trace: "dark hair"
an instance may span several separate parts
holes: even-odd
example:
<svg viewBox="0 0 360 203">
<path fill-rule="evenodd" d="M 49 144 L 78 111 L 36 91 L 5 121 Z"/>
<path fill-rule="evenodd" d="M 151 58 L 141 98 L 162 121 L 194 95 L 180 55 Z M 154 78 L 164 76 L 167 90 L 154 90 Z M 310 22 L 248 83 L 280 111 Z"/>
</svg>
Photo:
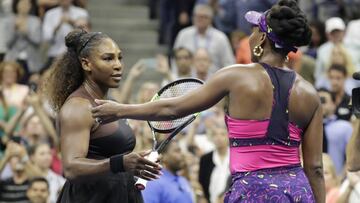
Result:
<svg viewBox="0 0 360 203">
<path fill-rule="evenodd" d="M 325 43 L 327 40 L 325 29 L 325 26 L 323 22 L 316 20 L 309 23 L 310 28 L 311 27 L 314 27 L 318 32 L 320 37 L 320 41 L 318 45 L 313 44 L 312 40 L 311 43 L 310 41 L 309 47 L 312 47 L 319 46 Z"/>
<path fill-rule="evenodd" d="M 338 64 L 333 64 L 329 67 L 328 72 L 329 72 L 333 70 L 340 72 L 346 77 L 347 75 L 347 70 L 345 66 Z"/>
<path fill-rule="evenodd" d="M 88 33 L 83 30 L 74 30 L 68 34 L 65 38 L 65 42 L 67 47 L 67 50 L 64 55 L 57 59 L 53 65 L 52 65 L 50 74 L 48 79 L 44 83 L 44 87 L 47 95 L 48 95 L 51 106 L 53 107 L 55 111 L 59 111 L 68 96 L 78 88 L 84 82 L 85 76 L 79 58 L 88 58 L 95 47 L 99 45 L 102 39 L 110 37 L 102 33 L 96 33 L 92 32 Z"/>
<path fill-rule="evenodd" d="M 193 56 L 193 53 L 188 49 L 184 47 L 179 47 L 173 50 L 173 55 L 176 59 L 176 54 L 181 51 L 183 50 L 187 52 L 190 58 L 194 57 Z"/>
<path fill-rule="evenodd" d="M 46 183 L 48 191 L 49 189 L 49 182 L 43 177 L 42 177 L 38 176 L 40 177 L 35 177 L 29 180 L 29 187 L 27 188 L 31 188 L 34 183 L 38 182 L 42 182 Z"/>
<path fill-rule="evenodd" d="M 30 15 L 36 15 L 36 16 L 38 15 L 38 11 L 37 0 L 29 0 L 31 5 L 29 12 Z M 14 14 L 17 14 L 18 12 L 17 7 L 18 3 L 22 0 L 13 0 L 12 3 L 12 10 Z"/>
<path fill-rule="evenodd" d="M 297 4 L 296 0 L 281 0 L 272 7 L 267 15 L 267 20 L 268 24 L 274 32 L 284 43 L 288 45 L 297 47 L 309 44 L 311 37 L 311 30 L 308 24 L 304 13 L 300 9 Z M 272 49 L 283 55 L 287 55 L 290 50 L 275 48 L 274 42 L 271 42 Z"/>
<path fill-rule="evenodd" d="M 316 90 L 318 91 L 316 92 L 325 92 L 329 94 L 330 94 L 331 98 L 331 99 L 335 104 L 336 98 L 336 97 L 334 93 L 325 88 L 320 88 Z"/>
</svg>

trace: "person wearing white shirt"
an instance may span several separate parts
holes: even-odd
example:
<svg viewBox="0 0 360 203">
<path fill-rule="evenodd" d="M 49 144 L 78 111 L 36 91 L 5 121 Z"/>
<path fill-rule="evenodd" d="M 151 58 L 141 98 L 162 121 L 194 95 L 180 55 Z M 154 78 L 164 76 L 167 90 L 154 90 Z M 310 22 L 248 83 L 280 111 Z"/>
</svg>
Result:
<svg viewBox="0 0 360 203">
<path fill-rule="evenodd" d="M 344 43 L 346 47 L 349 51 L 349 53 L 354 60 L 355 66 L 357 70 L 355 71 L 359 71 L 360 69 L 360 19 L 355 19 L 357 20 L 353 20 L 348 23 L 347 29 L 344 40 Z"/>
<path fill-rule="evenodd" d="M 72 5 L 72 0 L 60 0 L 60 6 L 57 7 L 50 10 L 45 13 L 42 32 L 43 32 L 43 40 L 49 44 L 48 55 L 50 61 L 46 64 L 49 65 L 52 60 L 66 51 L 65 41 L 65 37 L 68 33 L 74 29 L 76 20 L 82 18 L 88 18 L 88 13 L 85 9 L 78 7 Z"/>
<path fill-rule="evenodd" d="M 217 29 L 212 27 L 211 24 L 213 16 L 211 8 L 207 5 L 200 4 L 195 7 L 194 12 L 194 20 L 193 18 L 194 25 L 181 30 L 176 39 L 175 42 L 174 48 L 184 47 L 188 49 L 194 53 L 198 48 L 204 48 L 209 51 L 209 53 L 214 63 L 214 67 L 209 71 L 212 73 L 225 66 L 227 66 L 235 63 L 235 60 L 230 43 L 228 39 L 224 33 Z"/>
<path fill-rule="evenodd" d="M 210 131 L 211 139 L 215 146 L 215 150 L 202 156 L 200 160 L 199 181 L 202 186 L 204 193 L 206 197 L 210 203 L 215 203 L 216 201 L 228 187 L 228 180 L 230 176 L 229 163 L 229 154 L 228 141 L 226 127 L 215 123 L 215 127 Z"/>
<path fill-rule="evenodd" d="M 327 20 L 325 24 L 325 28 L 329 41 L 320 46 L 317 52 L 316 66 L 315 69 L 314 76 L 316 80 L 315 85 L 316 88 L 325 88 L 330 89 L 330 83 L 327 77 L 328 68 L 333 64 L 337 64 L 345 66 L 349 75 L 352 75 L 359 67 L 356 68 L 354 65 L 354 59 L 351 55 L 350 51 L 344 43 L 344 39 L 345 31 L 346 27 L 344 21 L 338 17 L 334 17 Z M 347 94 L 351 95 L 353 88 L 359 84 L 351 78 L 348 78 L 345 83 L 345 89 Z"/>
<path fill-rule="evenodd" d="M 359 171 L 355 172 L 349 172 L 348 170 L 347 175 L 347 176 L 345 180 L 341 185 L 339 193 L 340 193 L 339 199 L 338 199 L 337 203 L 358 203 L 360 200 L 360 173 Z"/>
<path fill-rule="evenodd" d="M 50 147 L 48 143 L 42 143 L 36 145 L 31 149 L 30 154 L 31 159 L 36 166 L 40 169 L 42 173 L 44 178 L 48 181 L 50 194 L 49 203 L 55 203 L 57 199 L 58 195 L 62 188 L 65 182 L 65 178 L 53 172 L 50 168 L 52 161 L 52 156 Z"/>
</svg>

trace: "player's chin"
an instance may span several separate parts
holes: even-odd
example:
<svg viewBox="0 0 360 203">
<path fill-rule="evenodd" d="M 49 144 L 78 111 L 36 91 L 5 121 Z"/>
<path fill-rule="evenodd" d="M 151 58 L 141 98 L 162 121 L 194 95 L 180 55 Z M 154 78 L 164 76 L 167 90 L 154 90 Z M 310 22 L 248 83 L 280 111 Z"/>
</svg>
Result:
<svg viewBox="0 0 360 203">
<path fill-rule="evenodd" d="M 108 84 L 110 88 L 118 88 L 120 84 L 120 81 L 122 80 L 119 80 L 111 79 Z"/>
</svg>

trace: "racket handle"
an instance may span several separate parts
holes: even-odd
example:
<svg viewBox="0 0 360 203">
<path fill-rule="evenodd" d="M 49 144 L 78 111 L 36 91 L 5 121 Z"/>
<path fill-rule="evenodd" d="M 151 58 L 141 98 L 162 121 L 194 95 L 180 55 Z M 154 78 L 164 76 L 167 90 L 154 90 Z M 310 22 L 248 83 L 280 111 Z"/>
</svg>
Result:
<svg viewBox="0 0 360 203">
<path fill-rule="evenodd" d="M 138 190 L 144 190 L 146 187 L 146 185 L 148 181 L 144 179 L 140 178 L 136 181 L 135 186 Z M 155 162 L 159 156 L 158 152 L 156 151 L 152 151 L 149 155 L 145 157 L 146 159 L 150 161 Z"/>
</svg>

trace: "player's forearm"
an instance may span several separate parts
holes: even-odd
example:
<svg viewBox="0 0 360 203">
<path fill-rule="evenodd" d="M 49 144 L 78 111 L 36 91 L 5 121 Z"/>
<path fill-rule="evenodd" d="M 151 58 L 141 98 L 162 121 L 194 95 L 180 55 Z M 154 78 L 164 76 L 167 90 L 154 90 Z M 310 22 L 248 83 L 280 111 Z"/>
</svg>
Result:
<svg viewBox="0 0 360 203">
<path fill-rule="evenodd" d="M 311 186 L 315 199 L 316 202 L 319 203 L 324 203 L 325 201 L 325 185 L 324 181 L 323 170 L 322 166 L 318 165 L 320 166 L 313 165 L 315 166 L 304 166 L 304 170 Z"/>
<path fill-rule="evenodd" d="M 130 105 L 128 105 L 123 109 L 119 111 L 118 116 L 120 118 L 125 118 L 141 120 L 150 120 L 154 121 L 167 120 L 172 120 L 178 118 L 182 116 L 180 111 L 179 110 L 176 106 L 176 100 L 174 99 L 163 99 L 160 101 L 144 103 L 146 104 Z"/>
<path fill-rule="evenodd" d="M 360 125 L 358 121 L 357 121 L 356 125 L 354 129 L 355 129 L 351 138 L 348 144 L 347 149 L 347 160 L 348 170 L 351 171 L 359 171 L 360 169 L 360 155 L 359 157 L 360 151 Z"/>
<path fill-rule="evenodd" d="M 90 159 L 84 158 L 76 158 L 64 164 L 64 174 L 67 179 L 71 181 L 81 181 L 89 178 L 90 177 L 95 177 L 103 174 L 110 173 L 110 163 L 109 159 L 99 160 Z"/>
</svg>

